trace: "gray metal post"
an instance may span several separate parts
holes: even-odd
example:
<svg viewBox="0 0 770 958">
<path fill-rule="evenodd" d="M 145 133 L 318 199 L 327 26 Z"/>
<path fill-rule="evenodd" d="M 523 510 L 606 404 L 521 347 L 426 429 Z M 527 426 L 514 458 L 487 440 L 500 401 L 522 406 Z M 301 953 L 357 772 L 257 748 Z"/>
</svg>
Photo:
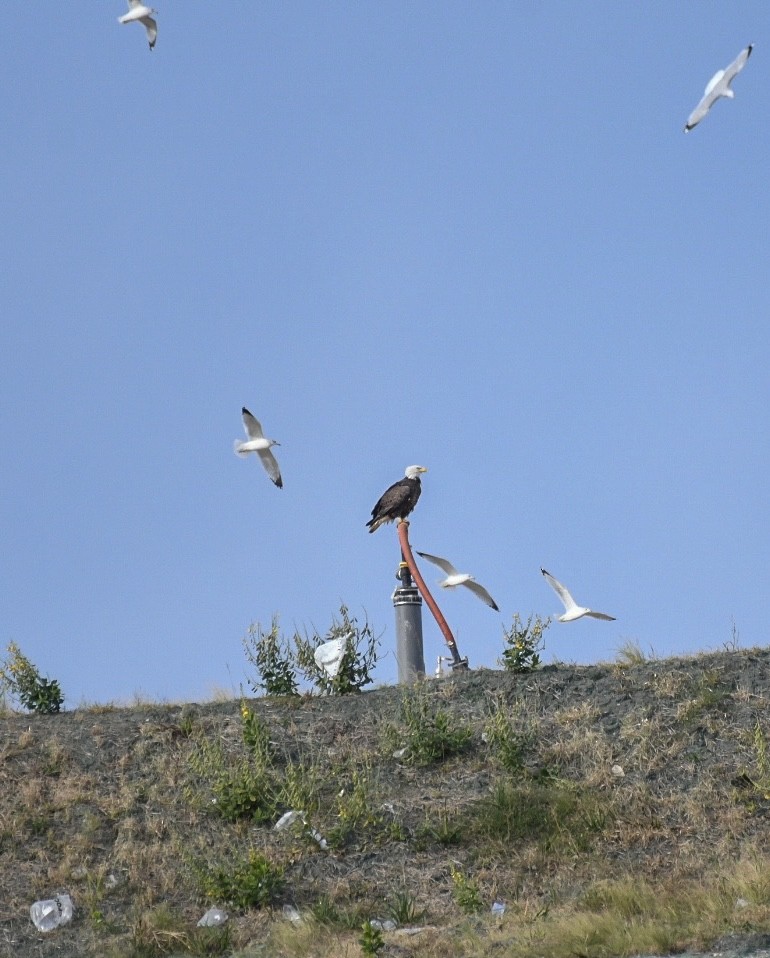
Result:
<svg viewBox="0 0 770 958">
<path fill-rule="evenodd" d="M 396 576 L 402 584 L 395 589 L 392 597 L 395 610 L 396 633 L 397 645 L 396 651 L 399 684 L 412 684 L 419 678 L 424 677 L 425 672 L 421 615 L 422 599 L 413 581 L 406 562 L 401 562 Z"/>
</svg>

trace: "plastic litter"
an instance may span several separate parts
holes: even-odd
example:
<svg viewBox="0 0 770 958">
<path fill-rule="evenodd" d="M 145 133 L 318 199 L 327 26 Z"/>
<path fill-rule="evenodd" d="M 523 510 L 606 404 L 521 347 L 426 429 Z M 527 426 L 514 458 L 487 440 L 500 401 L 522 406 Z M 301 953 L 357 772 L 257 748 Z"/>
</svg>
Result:
<svg viewBox="0 0 770 958">
<path fill-rule="evenodd" d="M 296 924 L 302 922 L 302 918 L 298 910 L 293 905 L 285 904 L 282 909 L 283 916 L 288 920 Z"/>
<path fill-rule="evenodd" d="M 382 920 L 380 919 L 372 919 L 368 922 L 370 926 L 381 931 L 395 931 L 398 923 L 391 919 Z"/>
<path fill-rule="evenodd" d="M 70 921 L 73 913 L 73 904 L 69 894 L 62 894 L 52 899 L 36 901 L 30 908 L 30 917 L 35 926 L 39 931 L 48 932 Z"/>
<path fill-rule="evenodd" d="M 313 838 L 323 850 L 328 850 L 328 842 L 316 829 L 308 825 L 304 810 L 290 810 L 282 815 L 280 819 L 273 825 L 273 830 L 280 831 L 284 830 L 299 820 L 306 826 L 308 831 Z"/>
<path fill-rule="evenodd" d="M 228 919 L 228 913 L 220 909 L 213 907 L 206 912 L 197 923 L 198 927 L 216 927 L 225 923 Z"/>
<path fill-rule="evenodd" d="M 314 828 L 310 827 L 309 831 L 312 836 L 316 841 L 319 845 L 322 850 L 328 850 L 328 843 L 326 839 Z"/>
<path fill-rule="evenodd" d="M 495 901 L 491 907 L 491 914 L 498 916 L 502 916 L 505 912 L 506 908 L 505 904 L 499 901 Z"/>
<path fill-rule="evenodd" d="M 314 654 L 314 659 L 319 668 L 322 668 L 330 678 L 334 678 L 338 673 L 346 648 L 347 638 L 338 638 L 325 642 L 316 648 Z"/>
<path fill-rule="evenodd" d="M 612 775 L 616 777 L 624 777 L 625 773 L 623 768 L 619 764 L 614 764 L 611 769 Z"/>
<path fill-rule="evenodd" d="M 287 828 L 298 820 L 304 821 L 305 812 L 301 810 L 290 810 L 283 814 L 273 827 L 274 830 L 281 831 Z"/>
</svg>

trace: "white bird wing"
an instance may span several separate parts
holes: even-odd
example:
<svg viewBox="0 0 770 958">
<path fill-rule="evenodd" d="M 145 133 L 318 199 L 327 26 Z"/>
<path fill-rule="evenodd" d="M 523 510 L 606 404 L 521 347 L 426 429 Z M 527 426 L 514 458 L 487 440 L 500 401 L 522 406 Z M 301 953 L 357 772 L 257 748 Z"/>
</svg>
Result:
<svg viewBox="0 0 770 958">
<path fill-rule="evenodd" d="M 750 44 L 742 50 L 736 58 L 723 72 L 724 85 L 728 86 L 737 74 L 744 68 L 753 49 L 753 44 Z"/>
<path fill-rule="evenodd" d="M 557 594 L 564 605 L 567 612 L 578 607 L 577 604 L 567 589 L 549 573 L 545 569 L 541 568 L 541 572 L 551 586 Z"/>
<path fill-rule="evenodd" d="M 715 92 L 711 88 L 703 97 L 688 118 L 685 127 L 685 131 L 689 131 L 693 128 L 707 115 L 713 104 L 717 100 L 721 94 Z"/>
<path fill-rule="evenodd" d="M 249 439 L 255 439 L 264 438 L 264 436 L 260 422 L 244 407 L 242 409 L 242 416 L 245 430 Z"/>
<path fill-rule="evenodd" d="M 616 618 L 607 614 L 590 610 L 588 610 L 584 615 L 599 619 L 609 621 L 615 621 Z"/>
<path fill-rule="evenodd" d="M 444 571 L 448 575 L 459 575 L 458 570 L 447 560 L 437 556 L 418 551 L 418 555 L 436 565 Z"/>
<path fill-rule="evenodd" d="M 150 49 L 154 48 L 157 38 L 157 23 L 152 17 L 148 16 L 141 18 L 142 24 L 144 24 Z"/>
<path fill-rule="evenodd" d="M 270 478 L 278 488 L 282 488 L 283 484 L 279 466 L 277 461 L 269 448 L 264 450 L 258 450 L 258 454 L 261 461 Z"/>
<path fill-rule="evenodd" d="M 473 592 L 487 605 L 496 611 L 500 611 L 498 607 L 487 590 L 478 583 L 472 580 L 461 583 Z"/>
</svg>

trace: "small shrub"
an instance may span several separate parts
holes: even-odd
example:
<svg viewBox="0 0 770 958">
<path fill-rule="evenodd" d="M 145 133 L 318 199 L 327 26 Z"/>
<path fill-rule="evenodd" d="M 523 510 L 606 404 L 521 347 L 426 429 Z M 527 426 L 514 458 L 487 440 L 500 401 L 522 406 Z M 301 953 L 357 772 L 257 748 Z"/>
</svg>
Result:
<svg viewBox="0 0 770 958">
<path fill-rule="evenodd" d="M 539 652 L 544 648 L 543 636 L 551 622 L 550 618 L 543 619 L 538 615 L 530 615 L 526 622 L 522 620 L 519 614 L 515 612 L 510 630 L 503 629 L 504 639 L 506 647 L 499 662 L 508 671 L 518 674 L 524 674 L 532 671 L 538 667 L 541 663 Z"/>
<path fill-rule="evenodd" d="M 269 728 L 247 704 L 244 700 L 241 700 L 242 733 L 244 741 L 250 753 L 258 765 L 263 768 L 272 767 L 272 753 L 269 736 Z"/>
<path fill-rule="evenodd" d="M 235 907 L 245 909 L 270 905 L 282 890 L 284 885 L 282 869 L 271 862 L 255 849 L 251 847 L 246 856 L 229 860 L 228 864 L 199 864 L 195 869 L 200 887 L 202 892 L 209 900 L 228 903 Z"/>
<path fill-rule="evenodd" d="M 323 895 L 318 901 L 311 906 L 310 911 L 313 917 L 319 924 L 327 926 L 333 926 L 341 924 L 341 915 L 339 910 L 333 901 L 328 896 Z"/>
<path fill-rule="evenodd" d="M 340 620 L 334 619 L 328 633 L 322 638 L 315 630 L 311 636 L 295 633 L 294 639 L 296 663 L 302 674 L 325 695 L 340 695 L 358 692 L 373 681 L 372 672 L 376 663 L 376 650 L 379 642 L 367 620 L 360 627 L 356 618 L 350 616 L 347 608 L 343 603 L 340 607 Z M 315 661 L 315 652 L 319 646 L 333 640 L 344 640 L 345 650 L 336 673 L 331 675 Z"/>
<path fill-rule="evenodd" d="M 454 866 L 451 866 L 450 873 L 453 885 L 452 893 L 456 904 L 467 914 L 476 914 L 483 910 L 483 901 L 478 886 L 475 882 Z"/>
<path fill-rule="evenodd" d="M 257 670 L 260 679 L 255 683 L 249 682 L 250 687 L 256 692 L 263 688 L 267 695 L 280 696 L 299 696 L 299 687 L 292 661 L 291 650 L 280 632 L 278 618 L 274 615 L 269 632 L 265 632 L 259 623 L 251 626 L 243 640 L 244 650 L 248 659 Z"/>
<path fill-rule="evenodd" d="M 234 762 L 227 761 L 219 744 L 201 739 L 190 755 L 190 767 L 209 784 L 211 809 L 227 821 L 235 821 L 247 818 L 257 823 L 264 823 L 276 817 L 277 809 L 278 789 L 270 767 L 256 762 L 251 757 Z"/>
<path fill-rule="evenodd" d="M 493 751 L 497 759 L 504 769 L 509 772 L 518 772 L 524 767 L 524 753 L 528 743 L 527 738 L 515 730 L 506 709 L 498 704 L 485 728 L 486 741 Z"/>
<path fill-rule="evenodd" d="M 360 772 L 356 768 L 352 771 L 350 787 L 341 791 L 336 798 L 337 814 L 341 829 L 344 834 L 348 834 L 356 829 L 364 829 L 382 825 L 383 821 L 382 815 L 374 809 L 371 801 L 369 777 L 366 769 Z"/>
<path fill-rule="evenodd" d="M 22 652 L 16 643 L 12 642 L 7 646 L 7 658 L 0 668 L 0 689 L 6 690 L 16 697 L 24 709 L 41 714 L 52 714 L 59 713 L 65 700 L 58 681 L 43 678 L 38 670 Z"/>
<path fill-rule="evenodd" d="M 433 842 L 443 846 L 454 846 L 462 843 L 465 833 L 465 821 L 459 817 L 451 817 L 445 807 L 438 814 L 427 817 L 425 823 L 417 830 L 415 838 L 416 847 L 421 850 L 429 843 Z"/>
<path fill-rule="evenodd" d="M 415 896 L 404 888 L 395 893 L 391 900 L 389 908 L 389 915 L 399 926 L 410 926 L 415 925 L 422 921 L 425 917 L 426 911 L 417 907 Z"/>
<path fill-rule="evenodd" d="M 386 734 L 391 746 L 401 742 L 407 748 L 402 761 L 418 765 L 428 765 L 462 753 L 469 747 L 472 737 L 472 729 L 466 725 L 458 725 L 449 714 L 432 700 L 422 685 L 415 685 L 404 693 L 401 703 L 402 730 L 390 729 Z"/>
<path fill-rule="evenodd" d="M 363 954 L 369 956 L 376 956 L 385 947 L 385 942 L 381 930 L 367 921 L 362 925 L 362 934 L 359 940 Z"/>
</svg>

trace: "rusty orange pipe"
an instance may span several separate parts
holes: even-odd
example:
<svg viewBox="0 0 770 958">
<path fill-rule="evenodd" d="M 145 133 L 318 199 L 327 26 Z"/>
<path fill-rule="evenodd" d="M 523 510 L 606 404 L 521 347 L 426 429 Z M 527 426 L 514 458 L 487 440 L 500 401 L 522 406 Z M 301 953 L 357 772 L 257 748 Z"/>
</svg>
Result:
<svg viewBox="0 0 770 958">
<path fill-rule="evenodd" d="M 420 593 L 423 597 L 435 619 L 442 633 L 452 655 L 454 666 L 462 662 L 456 643 L 450 628 L 436 602 L 427 587 L 415 562 L 408 539 L 408 532 L 409 522 L 403 519 L 397 526 L 398 535 L 401 547 L 402 555 L 407 565 Z"/>
</svg>

